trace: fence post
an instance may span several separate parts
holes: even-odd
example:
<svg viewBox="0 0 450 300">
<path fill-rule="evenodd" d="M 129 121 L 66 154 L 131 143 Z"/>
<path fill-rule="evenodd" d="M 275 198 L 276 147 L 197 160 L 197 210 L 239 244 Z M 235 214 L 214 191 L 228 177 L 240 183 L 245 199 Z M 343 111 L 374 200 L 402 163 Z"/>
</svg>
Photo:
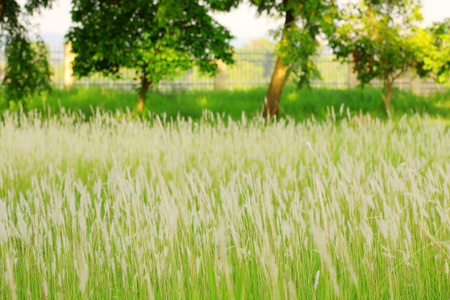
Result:
<svg viewBox="0 0 450 300">
<path fill-rule="evenodd" d="M 420 95 L 422 94 L 423 80 L 416 74 L 411 71 L 409 71 L 407 76 L 409 77 L 410 85 L 410 89 L 413 94 Z"/>
<path fill-rule="evenodd" d="M 64 74 L 63 83 L 65 88 L 71 88 L 75 83 L 75 78 L 73 75 L 73 62 L 75 58 L 75 54 L 72 51 L 72 47 L 71 42 L 68 42 L 64 44 Z"/>
<path fill-rule="evenodd" d="M 353 69 L 353 64 L 352 62 L 348 62 L 348 69 L 347 74 L 348 88 L 351 89 L 352 89 L 358 86 L 359 82 L 358 81 L 356 72 Z"/>
<path fill-rule="evenodd" d="M 216 63 L 218 67 L 219 72 L 217 74 L 214 79 L 214 90 L 223 90 L 227 88 L 226 78 L 227 76 L 227 67 L 225 63 L 221 60 L 220 59 L 216 61 Z"/>
</svg>

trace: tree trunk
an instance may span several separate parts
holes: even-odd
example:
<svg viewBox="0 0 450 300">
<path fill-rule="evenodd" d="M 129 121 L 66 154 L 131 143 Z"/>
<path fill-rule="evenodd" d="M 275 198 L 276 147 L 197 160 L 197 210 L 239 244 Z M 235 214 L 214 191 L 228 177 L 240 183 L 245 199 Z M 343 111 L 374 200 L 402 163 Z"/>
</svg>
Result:
<svg viewBox="0 0 450 300">
<path fill-rule="evenodd" d="M 284 64 L 281 56 L 278 56 L 272 76 L 271 81 L 264 100 L 264 117 L 267 121 L 278 114 L 279 105 L 282 92 L 285 84 L 288 66 Z M 289 30 L 294 22 L 294 16 L 291 10 L 287 10 L 285 17 L 284 30 Z M 281 42 L 287 42 L 287 36 L 283 33 Z M 286 7 L 288 0 L 282 1 Z"/>
<path fill-rule="evenodd" d="M 386 79 L 384 83 L 384 94 L 385 108 L 388 113 L 390 113 L 390 105 L 393 89 L 393 80 L 387 79 Z"/>
<path fill-rule="evenodd" d="M 144 69 L 142 73 L 141 82 L 141 86 L 140 90 L 138 103 L 137 106 L 137 110 L 142 112 L 145 106 L 146 96 L 146 94 L 151 84 L 151 80 L 149 80 L 146 76 L 147 74 Z"/>
<path fill-rule="evenodd" d="M 283 88 L 284 88 L 287 71 L 288 67 L 283 64 L 281 57 L 278 57 L 275 66 L 272 76 L 271 81 L 264 100 L 264 118 L 267 120 L 277 115 L 279 107 L 280 100 Z"/>
<path fill-rule="evenodd" d="M 3 23 L 3 18 L 6 6 L 6 4 L 7 0 L 0 0 L 0 23 Z"/>
</svg>

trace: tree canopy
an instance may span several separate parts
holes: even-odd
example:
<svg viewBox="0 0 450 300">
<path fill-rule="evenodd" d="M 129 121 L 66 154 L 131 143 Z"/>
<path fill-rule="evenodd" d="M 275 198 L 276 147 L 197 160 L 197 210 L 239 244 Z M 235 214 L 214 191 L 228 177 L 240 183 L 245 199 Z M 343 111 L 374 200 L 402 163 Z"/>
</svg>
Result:
<svg viewBox="0 0 450 300">
<path fill-rule="evenodd" d="M 432 77 L 436 82 L 450 85 L 450 17 L 441 22 L 436 22 L 426 29 L 421 29 L 418 33 L 417 39 L 422 43 L 423 47 L 420 48 L 417 54 L 417 60 L 416 69 L 418 74 L 422 77 Z"/>
<path fill-rule="evenodd" d="M 138 109 L 143 110 L 146 92 L 151 85 L 155 85 L 160 81 L 170 79 L 185 70 L 197 65 L 204 73 L 214 74 L 217 70 L 216 60 L 220 59 L 227 63 L 232 63 L 232 48 L 229 43 L 232 37 L 230 33 L 213 19 L 208 13 L 208 9 L 225 7 L 225 3 L 218 1 L 211 1 L 210 5 L 205 1 L 182 0 L 164 0 L 154 1 L 142 0 L 130 1 L 112 0 L 108 1 L 96 0 L 73 0 L 72 18 L 76 25 L 71 28 L 67 36 L 72 43 L 73 51 L 77 55 L 74 62 L 74 72 L 80 76 L 84 76 L 96 72 L 101 72 L 108 75 L 120 76 L 119 69 L 124 68 L 135 69 L 141 80 Z"/>
<path fill-rule="evenodd" d="M 294 81 L 300 86 L 309 85 L 311 79 L 320 78 L 320 74 L 318 71 L 313 59 L 319 46 L 318 38 L 320 34 L 329 34 L 334 31 L 334 21 L 338 16 L 336 3 L 332 0 L 306 0 L 302 1 L 288 0 L 281 1 L 271 0 L 252 0 L 260 14 L 274 14 L 285 18 L 285 24 L 275 32 L 275 36 L 280 41 L 277 47 L 277 53 L 283 60 L 283 64 L 288 67 L 288 74 L 292 73 Z"/>
</svg>

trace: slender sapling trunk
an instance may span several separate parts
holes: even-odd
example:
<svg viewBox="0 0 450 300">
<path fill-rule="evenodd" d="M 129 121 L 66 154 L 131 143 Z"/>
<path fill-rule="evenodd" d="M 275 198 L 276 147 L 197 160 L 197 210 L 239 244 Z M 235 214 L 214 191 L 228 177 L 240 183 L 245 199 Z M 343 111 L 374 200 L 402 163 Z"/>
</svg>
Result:
<svg viewBox="0 0 450 300">
<path fill-rule="evenodd" d="M 141 86 L 140 90 L 138 103 L 137 106 L 137 110 L 142 112 L 145 106 L 146 96 L 146 94 L 152 82 L 147 78 L 147 74 L 145 70 L 145 68 L 142 73 L 141 82 Z"/>
<path fill-rule="evenodd" d="M 384 86 L 384 96 L 385 108 L 388 113 L 390 112 L 390 105 L 393 89 L 393 85 L 394 81 L 395 80 L 387 78 L 389 79 L 385 79 Z"/>
</svg>

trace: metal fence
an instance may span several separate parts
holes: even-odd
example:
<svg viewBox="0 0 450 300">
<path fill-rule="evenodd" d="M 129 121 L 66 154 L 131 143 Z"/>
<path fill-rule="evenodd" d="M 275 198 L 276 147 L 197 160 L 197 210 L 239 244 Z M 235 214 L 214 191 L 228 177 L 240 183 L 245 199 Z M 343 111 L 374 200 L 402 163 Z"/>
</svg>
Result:
<svg viewBox="0 0 450 300">
<path fill-rule="evenodd" d="M 225 79 L 227 88 L 248 88 L 267 85 L 270 81 L 276 58 L 272 52 L 257 50 L 243 50 L 237 49 L 234 56 L 235 63 L 226 67 L 222 72 Z M 312 86 L 321 86 L 333 88 L 348 88 L 348 66 L 334 61 L 332 54 L 326 53 L 322 53 L 315 59 L 322 76 L 322 80 L 313 80 Z M 216 86 L 216 78 L 209 77 L 202 74 L 197 68 L 185 72 L 175 79 L 170 81 L 160 81 L 158 88 L 164 91 L 212 89 Z M 75 84 L 83 86 L 96 85 L 114 87 L 133 87 L 139 84 L 135 71 L 123 69 L 120 73 L 120 79 L 114 79 L 106 77 L 100 74 L 95 74 L 90 76 L 77 79 Z M 50 62 L 53 68 L 53 82 L 57 85 L 63 86 L 64 82 L 64 48 L 59 49 L 53 49 L 50 53 Z"/>
<path fill-rule="evenodd" d="M 235 49 L 235 64 L 221 68 L 221 72 L 218 77 L 214 78 L 203 75 L 195 68 L 185 72 L 175 79 L 170 81 L 161 81 L 158 86 L 159 91 L 200 90 L 214 89 L 218 84 L 218 78 L 221 78 L 221 87 L 230 89 L 237 88 L 248 88 L 267 85 L 270 81 L 276 58 L 272 52 L 257 50 L 251 50 Z M 322 78 L 311 81 L 312 87 L 321 87 L 342 89 L 355 87 L 358 83 L 350 65 L 338 62 L 330 51 L 326 51 L 316 56 L 315 61 Z M 139 85 L 135 71 L 124 69 L 120 71 L 120 79 L 112 79 L 99 74 L 94 74 L 88 77 L 76 79 L 75 84 L 79 86 L 104 86 L 114 88 L 133 88 Z M 445 90 L 444 86 L 435 84 L 432 80 L 421 80 L 409 74 L 397 80 L 396 85 L 398 89 L 412 90 L 417 93 L 428 94 Z M 65 68 L 65 48 L 51 49 L 49 61 L 53 69 L 52 82 L 58 86 L 64 86 Z M 373 81 L 370 85 L 377 87 L 381 86 L 381 82 Z"/>
</svg>

